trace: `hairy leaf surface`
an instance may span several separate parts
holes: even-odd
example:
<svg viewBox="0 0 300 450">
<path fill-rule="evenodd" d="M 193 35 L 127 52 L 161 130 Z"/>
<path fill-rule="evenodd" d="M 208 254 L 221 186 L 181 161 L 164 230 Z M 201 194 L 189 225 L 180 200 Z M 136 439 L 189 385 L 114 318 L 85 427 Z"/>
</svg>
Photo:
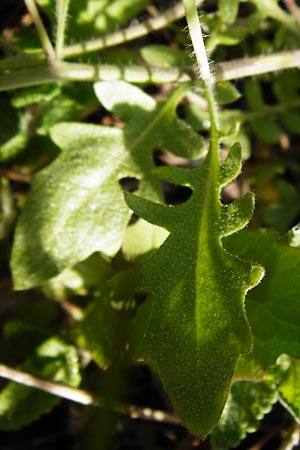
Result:
<svg viewBox="0 0 300 450">
<path fill-rule="evenodd" d="M 137 292 L 150 293 L 150 298 L 139 308 L 136 321 L 136 331 L 133 344 L 138 357 L 142 357 L 157 370 L 183 422 L 191 432 L 202 437 L 206 436 L 219 419 L 227 396 L 235 363 L 239 355 L 249 351 L 251 347 L 251 336 L 244 309 L 244 298 L 246 291 L 257 283 L 261 275 L 261 268 L 230 254 L 222 248 L 221 238 L 232 233 L 246 225 L 252 213 L 253 197 L 249 193 L 228 206 L 220 205 L 219 196 L 221 187 L 238 175 L 241 163 L 239 145 L 234 145 L 225 163 L 219 167 L 218 157 L 210 151 L 202 167 L 191 170 L 167 167 L 158 169 L 159 175 L 170 182 L 191 187 L 193 192 L 191 198 L 185 203 L 175 207 L 158 204 L 130 194 L 125 195 L 128 205 L 138 214 L 150 222 L 166 228 L 170 234 L 158 251 L 141 266 L 130 278 Z M 123 274 L 115 283 L 116 295 L 130 294 L 129 274 Z"/>
<path fill-rule="evenodd" d="M 160 200 L 162 196 L 160 184 L 152 172 L 154 168 L 152 149 L 155 145 L 167 148 L 177 154 L 191 158 L 197 158 L 204 150 L 203 141 L 192 129 L 176 116 L 175 112 L 177 104 L 189 87 L 183 86 L 173 92 L 166 102 L 158 104 L 141 90 L 124 82 L 116 83 L 97 83 L 95 92 L 106 107 L 125 119 L 126 125 L 124 129 L 77 123 L 61 123 L 51 128 L 51 138 L 62 150 L 55 161 L 36 175 L 33 180 L 31 190 L 17 226 L 12 256 L 12 268 L 16 289 L 26 289 L 42 283 L 65 269 L 87 258 L 95 251 L 100 251 L 107 255 L 112 256 L 119 250 L 130 215 L 128 207 L 124 201 L 123 194 L 119 181 L 124 178 L 133 177 L 140 180 L 140 192 L 149 198 Z"/>
</svg>

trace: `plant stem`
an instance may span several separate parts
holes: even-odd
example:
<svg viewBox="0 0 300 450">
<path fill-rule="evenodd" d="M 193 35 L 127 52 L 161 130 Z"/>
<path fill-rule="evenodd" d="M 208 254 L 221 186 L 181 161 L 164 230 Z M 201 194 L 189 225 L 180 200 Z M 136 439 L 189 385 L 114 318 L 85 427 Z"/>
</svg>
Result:
<svg viewBox="0 0 300 450">
<path fill-rule="evenodd" d="M 149 19 L 142 23 L 135 25 L 123 30 L 115 32 L 103 37 L 66 47 L 63 51 L 63 56 L 66 58 L 77 56 L 91 52 L 118 45 L 144 36 L 152 32 L 163 28 L 170 23 L 184 17 L 185 14 L 183 4 L 180 2 L 163 13 Z M 197 0 L 198 7 L 204 0 Z"/>
<path fill-rule="evenodd" d="M 180 19 L 185 15 L 183 4 L 179 3 L 155 17 L 149 19 L 142 23 L 135 25 L 123 30 L 117 31 L 97 39 L 90 40 L 68 46 L 62 49 L 61 57 L 65 59 L 79 56 L 132 41 L 153 32 L 163 28 L 171 22 Z M 25 55 L 21 58 L 17 57 L 6 58 L 0 62 L 0 70 L 14 69 L 27 67 L 32 65 L 47 61 L 43 52 L 30 55 Z M 200 5 L 203 0 L 197 0 L 197 4 Z"/>
<path fill-rule="evenodd" d="M 96 65 L 73 63 L 69 63 L 61 61 L 53 61 L 49 65 L 40 66 L 33 68 L 15 71 L 4 75 L 0 75 L 0 91 L 2 91 L 60 81 L 108 81 L 123 80 L 136 83 L 161 83 L 184 82 L 196 79 L 197 75 L 196 71 L 191 67 L 184 68 L 174 67 L 134 66 L 102 65 Z M 300 50 L 295 50 L 260 56 L 241 59 L 215 64 L 212 77 L 216 81 L 232 80 L 293 68 L 300 68 Z"/>
<path fill-rule="evenodd" d="M 295 0 L 284 0 L 286 6 L 294 17 L 298 24 L 299 26 L 300 24 L 300 10 L 298 6 L 296 4 Z"/>
<path fill-rule="evenodd" d="M 5 50 L 15 55 L 18 55 L 23 52 L 22 51 L 13 45 L 4 38 L 1 35 L 0 37 L 0 47 L 1 47 Z"/>
<path fill-rule="evenodd" d="M 49 37 L 42 21 L 38 10 L 34 0 L 24 0 L 24 1 L 29 12 L 32 17 L 34 23 L 41 42 L 43 48 L 49 59 L 55 59 L 55 52 Z"/>
<path fill-rule="evenodd" d="M 12 230 L 16 217 L 16 210 L 8 178 L 0 177 L 0 192 L 2 215 L 2 220 L 0 223 L 0 239 L 4 239 L 8 238 Z"/>
<path fill-rule="evenodd" d="M 0 377 L 7 379 L 20 384 L 44 391 L 53 395 L 73 401 L 83 405 L 88 405 L 103 406 L 103 401 L 97 397 L 95 397 L 90 393 L 84 390 L 75 388 L 59 383 L 50 381 L 5 365 L 0 363 Z M 127 415 L 133 419 L 140 419 L 160 422 L 164 422 L 177 425 L 181 424 L 179 417 L 174 414 L 159 410 L 155 410 L 148 408 L 139 407 L 134 405 L 118 403 L 114 405 L 114 411 L 118 413 Z"/>
<path fill-rule="evenodd" d="M 57 0 L 56 3 L 57 30 L 56 35 L 56 43 L 55 47 L 56 57 L 58 59 L 62 59 L 65 34 L 66 23 L 67 19 L 67 15 L 70 2 L 70 0 Z"/>
<path fill-rule="evenodd" d="M 288 29 L 298 36 L 300 36 L 300 30 L 299 26 L 292 16 L 287 13 L 273 0 L 250 0 L 256 4 L 257 8 L 264 11 L 267 11 L 268 16 L 277 21 L 283 25 Z"/>
<path fill-rule="evenodd" d="M 204 87 L 204 94 L 207 101 L 210 123 L 211 149 L 212 153 L 217 155 L 218 149 L 218 143 L 219 139 L 217 110 L 214 98 L 214 94 L 213 92 L 215 80 L 210 71 L 209 64 L 207 56 L 202 33 L 195 0 L 183 0 L 185 8 L 188 27 L 190 35 L 197 61 Z"/>
</svg>

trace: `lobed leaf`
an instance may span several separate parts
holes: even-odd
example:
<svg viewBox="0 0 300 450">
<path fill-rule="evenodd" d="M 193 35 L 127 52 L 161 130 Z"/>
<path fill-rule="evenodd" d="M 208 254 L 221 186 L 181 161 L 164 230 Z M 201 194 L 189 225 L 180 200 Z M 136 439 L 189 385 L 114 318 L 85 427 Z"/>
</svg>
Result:
<svg viewBox="0 0 300 450">
<path fill-rule="evenodd" d="M 196 169 L 161 168 L 158 173 L 169 181 L 190 186 L 193 192 L 187 203 L 176 206 L 168 206 L 152 202 L 130 194 L 125 195 L 130 208 L 143 218 L 170 231 L 169 235 L 158 250 L 132 273 L 117 276 L 114 282 L 116 296 L 129 295 L 133 291 L 151 294 L 148 300 L 138 309 L 132 341 L 132 350 L 136 357 L 144 359 L 158 372 L 185 426 L 193 433 L 203 437 L 207 435 L 218 421 L 226 400 L 235 364 L 238 356 L 251 350 L 251 335 L 244 309 L 244 298 L 246 291 L 257 284 L 262 273 L 261 268 L 228 253 L 222 248 L 221 237 L 233 229 L 220 231 L 223 225 L 222 212 L 223 207 L 219 200 L 221 182 L 218 157 L 210 151 L 202 166 Z M 228 217 L 235 225 L 235 229 L 242 228 L 249 218 L 248 210 L 244 215 L 243 205 L 236 203 L 236 211 L 228 209 Z M 234 146 L 230 159 L 237 159 L 237 150 Z M 226 180 L 230 178 L 226 165 L 220 170 L 223 174 L 227 172 Z M 238 210 L 238 221 L 230 217 L 231 213 L 235 215 Z"/>
</svg>

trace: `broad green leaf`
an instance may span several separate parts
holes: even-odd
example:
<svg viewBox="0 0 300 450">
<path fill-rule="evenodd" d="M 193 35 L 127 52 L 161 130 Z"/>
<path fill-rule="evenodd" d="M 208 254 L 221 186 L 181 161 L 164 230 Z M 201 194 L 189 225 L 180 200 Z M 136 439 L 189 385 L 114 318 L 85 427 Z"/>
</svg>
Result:
<svg viewBox="0 0 300 450">
<path fill-rule="evenodd" d="M 170 233 L 162 246 L 148 259 L 134 271 L 120 275 L 114 280 L 115 297 L 130 296 L 134 292 L 151 295 L 138 310 L 135 331 L 132 343 L 132 352 L 149 363 L 159 374 L 185 426 L 193 433 L 203 437 L 207 435 L 218 421 L 225 403 L 237 358 L 251 349 L 251 336 L 244 309 L 244 296 L 247 290 L 256 285 L 262 273 L 261 268 L 228 253 L 221 245 L 221 238 L 245 226 L 252 214 L 253 198 L 250 193 L 228 206 L 221 205 L 219 199 L 221 187 L 237 176 L 241 167 L 240 146 L 234 145 L 227 160 L 220 168 L 218 157 L 210 151 L 202 166 L 193 170 L 165 167 L 159 169 L 158 174 L 164 179 L 175 184 L 189 186 L 193 192 L 189 200 L 178 206 L 168 206 L 152 202 L 131 194 L 126 194 L 126 201 L 135 212 L 148 221 L 167 229 Z"/>
<path fill-rule="evenodd" d="M 148 64 L 153 65 L 164 67 L 180 66 L 192 66 L 193 62 L 192 58 L 186 53 L 181 50 L 169 46 L 159 45 L 149 45 L 142 48 L 140 52 L 143 58 Z"/>
<path fill-rule="evenodd" d="M 9 382 L 0 393 L 0 428 L 5 430 L 19 428 L 37 419 L 42 415 L 50 411 L 61 400 L 57 397 L 13 382 Z M 23 364 L 22 370 L 43 377 L 52 381 L 65 383 L 77 388 L 81 380 L 79 372 L 79 363 L 76 351 L 73 347 L 69 345 L 57 338 L 51 338 L 40 345 L 36 350 L 35 354 Z"/>
<path fill-rule="evenodd" d="M 85 124 L 67 123 L 55 126 L 51 132 L 52 138 L 63 150 L 53 163 L 36 175 L 32 181 L 31 190 L 17 226 L 11 262 L 16 289 L 24 289 L 42 283 L 65 269 L 85 259 L 97 250 L 110 255 L 114 254 L 119 248 L 130 213 L 123 200 L 123 194 L 117 178 L 129 173 L 128 154 L 124 150 L 121 130 Z"/>
<path fill-rule="evenodd" d="M 229 396 L 220 420 L 218 423 L 211 436 L 212 447 L 216 450 L 224 450 L 231 449 L 237 446 L 240 442 L 249 433 L 256 431 L 259 425 L 260 420 L 271 410 L 272 406 L 278 399 L 275 383 L 265 382 L 241 381 L 233 383 Z"/>
<path fill-rule="evenodd" d="M 286 246 L 279 241 L 276 233 L 271 231 L 251 231 L 246 230 L 226 239 L 225 245 L 228 250 L 237 254 L 243 258 L 247 258 L 261 263 L 266 268 L 266 276 L 258 287 L 247 295 L 246 309 L 254 339 L 254 346 L 253 355 L 264 368 L 274 363 L 277 357 L 284 353 L 300 358 L 300 304 L 299 299 L 300 281 L 299 277 L 300 257 L 300 249 Z"/>
<path fill-rule="evenodd" d="M 134 177 L 140 181 L 140 192 L 152 199 L 160 199 L 162 196 L 160 183 L 153 174 L 154 165 L 152 151 L 154 146 L 165 148 L 179 155 L 197 159 L 204 151 L 203 139 L 175 115 L 177 104 L 189 87 L 184 85 L 175 90 L 165 102 L 157 104 L 152 98 L 139 89 L 124 82 L 96 84 L 96 93 L 106 108 L 110 108 L 126 121 L 124 129 L 77 123 L 61 123 L 52 127 L 50 132 L 53 142 L 63 150 L 53 163 L 38 173 L 33 179 L 30 193 L 17 225 L 11 262 L 16 289 L 25 289 L 41 284 L 46 280 L 55 276 L 66 268 L 86 259 L 94 252 L 99 251 L 109 256 L 113 255 L 119 250 L 130 215 L 119 181 L 127 177 Z"/>
<path fill-rule="evenodd" d="M 218 6 L 218 10 L 221 21 L 227 24 L 232 24 L 235 20 L 238 13 L 239 4 L 239 0 L 220 0 Z"/>
</svg>

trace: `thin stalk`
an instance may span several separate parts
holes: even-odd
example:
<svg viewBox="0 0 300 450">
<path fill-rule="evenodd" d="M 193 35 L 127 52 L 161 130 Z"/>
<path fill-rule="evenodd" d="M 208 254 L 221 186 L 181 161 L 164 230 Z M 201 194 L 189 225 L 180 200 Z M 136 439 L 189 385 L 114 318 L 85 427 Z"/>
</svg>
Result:
<svg viewBox="0 0 300 450">
<path fill-rule="evenodd" d="M 32 17 L 34 23 L 40 40 L 43 48 L 49 59 L 55 59 L 55 52 L 47 32 L 42 21 L 38 10 L 34 0 L 24 0 L 24 1 L 29 12 Z"/>
<path fill-rule="evenodd" d="M 7 178 L 1 177 L 0 180 L 0 194 L 2 214 L 2 220 L 0 223 L 0 239 L 4 239 L 8 238 L 12 230 L 13 225 L 15 221 L 17 212 L 15 206 L 14 200 L 12 194 L 9 181 Z"/>
<path fill-rule="evenodd" d="M 291 13 L 294 17 L 298 24 L 299 26 L 300 24 L 300 10 L 295 1 L 296 0 L 284 0 L 286 6 Z"/>
<path fill-rule="evenodd" d="M 299 23 L 298 25 L 293 16 L 287 13 L 273 0 L 250 0 L 256 4 L 257 8 L 261 9 L 267 12 L 268 16 L 277 21 L 283 25 L 293 33 L 300 37 L 300 32 Z"/>
<path fill-rule="evenodd" d="M 7 379 L 20 384 L 34 388 L 83 405 L 103 406 L 103 400 L 82 389 L 75 388 L 59 383 L 50 381 L 8 366 L 0 363 L 0 377 Z M 180 425 L 181 423 L 179 417 L 174 414 L 163 411 L 140 407 L 130 404 L 116 403 L 113 407 L 114 411 L 118 413 L 127 415 L 133 419 L 139 419 Z"/>
<path fill-rule="evenodd" d="M 218 126 L 218 121 L 217 108 L 214 99 L 214 92 L 213 92 L 215 80 L 211 73 L 205 47 L 201 28 L 196 5 L 195 0 L 183 0 L 186 14 L 186 18 L 191 39 L 196 57 L 197 63 L 200 70 L 200 75 L 203 82 L 204 91 L 204 95 L 207 101 L 210 124 L 211 150 L 213 157 L 218 154 L 218 143 L 219 139 Z"/>
<path fill-rule="evenodd" d="M 63 51 L 63 56 L 66 58 L 77 56 L 91 52 L 102 50 L 102 49 L 122 44 L 144 36 L 152 32 L 163 28 L 172 22 L 184 17 L 185 13 L 182 3 L 180 2 L 163 13 L 149 19 L 144 22 L 132 26 L 123 30 L 117 31 L 108 35 L 81 43 L 66 47 Z M 197 0 L 198 7 L 204 0 Z"/>
<path fill-rule="evenodd" d="M 70 2 L 70 0 L 57 0 L 56 3 L 57 30 L 56 35 L 56 43 L 55 47 L 56 57 L 58 59 L 62 59 L 63 55 L 63 50 L 66 26 L 68 10 Z"/>
<path fill-rule="evenodd" d="M 95 39 L 68 46 L 62 49 L 62 58 L 64 59 L 71 58 L 118 45 L 137 39 L 157 30 L 162 29 L 170 23 L 184 17 L 184 8 L 182 4 L 178 3 L 161 14 L 136 25 L 134 25 L 126 29 L 114 32 L 105 36 Z M 47 61 L 44 54 L 45 53 L 41 52 L 33 55 L 25 55 L 21 58 L 17 57 L 7 58 L 1 61 L 0 62 L 0 70 L 17 69 Z M 203 0 L 197 0 L 197 4 L 200 5 Z"/>
<path fill-rule="evenodd" d="M 197 71 L 191 67 L 184 68 L 180 67 L 131 66 L 107 65 L 97 65 L 73 63 L 69 63 L 61 61 L 53 61 L 51 64 L 28 69 L 20 70 L 3 75 L 0 75 L 0 91 L 4 91 L 18 88 L 41 85 L 47 83 L 62 81 L 110 81 L 123 80 L 134 83 L 180 83 L 197 79 Z M 300 68 L 300 50 L 295 50 L 260 56 L 234 60 L 217 64 L 215 63 L 212 78 L 216 81 L 234 80 L 293 68 Z"/>
<path fill-rule="evenodd" d="M 0 37 L 0 47 L 1 47 L 5 50 L 15 55 L 18 55 L 23 52 L 22 51 L 13 45 L 4 38 L 1 35 Z"/>
</svg>

